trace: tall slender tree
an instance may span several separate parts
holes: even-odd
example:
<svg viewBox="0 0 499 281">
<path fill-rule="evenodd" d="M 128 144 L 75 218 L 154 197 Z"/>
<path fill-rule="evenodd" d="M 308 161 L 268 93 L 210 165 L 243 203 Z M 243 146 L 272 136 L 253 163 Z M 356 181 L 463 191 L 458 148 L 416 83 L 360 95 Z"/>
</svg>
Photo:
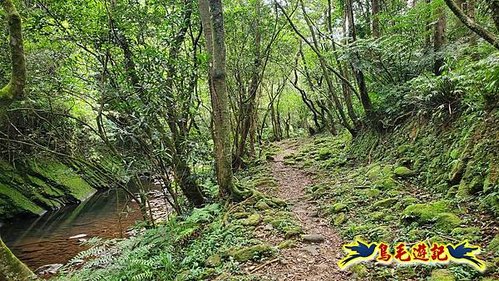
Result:
<svg viewBox="0 0 499 281">
<path fill-rule="evenodd" d="M 223 13 L 223 8 L 221 0 L 199 0 L 199 8 L 206 44 L 206 48 L 210 58 L 209 76 L 208 78 L 211 95 L 213 136 L 215 155 L 215 159 L 217 180 L 220 190 L 220 195 L 224 197 L 229 195 L 236 199 L 240 195 L 233 185 L 232 158 L 231 131 L 229 99 L 226 87 L 226 56 Z"/>
</svg>

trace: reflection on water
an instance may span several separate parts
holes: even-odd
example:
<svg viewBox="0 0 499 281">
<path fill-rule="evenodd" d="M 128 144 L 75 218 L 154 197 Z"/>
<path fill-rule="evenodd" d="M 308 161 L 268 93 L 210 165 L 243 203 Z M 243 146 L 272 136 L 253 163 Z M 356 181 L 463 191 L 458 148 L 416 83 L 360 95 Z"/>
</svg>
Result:
<svg viewBox="0 0 499 281">
<path fill-rule="evenodd" d="M 0 228 L 1 237 L 17 257 L 27 264 L 31 269 L 35 269 L 43 265 L 57 263 L 65 263 L 81 251 L 85 249 L 77 239 L 69 239 L 72 235 L 87 234 L 87 238 L 98 236 L 104 238 L 115 238 L 124 236 L 127 228 L 134 224 L 137 220 L 141 220 L 141 215 L 135 203 L 132 203 L 122 190 L 110 190 L 98 193 L 86 201 L 77 206 L 67 206 L 57 211 L 48 213 L 41 217 L 32 219 L 21 219 L 7 224 Z"/>
</svg>

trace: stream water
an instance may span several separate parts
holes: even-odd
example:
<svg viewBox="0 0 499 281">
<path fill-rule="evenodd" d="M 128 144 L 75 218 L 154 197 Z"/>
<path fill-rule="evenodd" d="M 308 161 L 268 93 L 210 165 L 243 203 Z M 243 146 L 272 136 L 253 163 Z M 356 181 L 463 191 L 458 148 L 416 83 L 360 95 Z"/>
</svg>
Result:
<svg viewBox="0 0 499 281">
<path fill-rule="evenodd" d="M 0 228 L 0 235 L 12 252 L 33 270 L 43 265 L 59 263 L 63 264 L 67 262 L 81 251 L 86 249 L 81 243 L 83 239 L 87 239 L 91 237 L 114 238 L 126 236 L 126 229 L 142 218 L 136 203 L 132 203 L 122 190 L 110 190 L 103 192 L 99 192 L 79 205 L 67 206 L 57 211 L 50 212 L 38 218 L 26 219 L 20 219 L 4 225 Z M 84 238 L 69 238 L 78 235 L 83 236 L 85 234 Z"/>
</svg>

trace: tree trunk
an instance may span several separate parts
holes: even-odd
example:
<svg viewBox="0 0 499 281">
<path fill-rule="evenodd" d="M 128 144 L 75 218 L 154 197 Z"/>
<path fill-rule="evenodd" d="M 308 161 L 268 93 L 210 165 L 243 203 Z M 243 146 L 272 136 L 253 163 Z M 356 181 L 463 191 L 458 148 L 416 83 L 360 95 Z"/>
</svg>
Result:
<svg viewBox="0 0 499 281">
<path fill-rule="evenodd" d="M 9 106 L 14 100 L 22 97 L 24 93 L 24 89 L 26 82 L 26 70 L 23 43 L 21 18 L 14 5 L 12 0 L 2 0 L 2 6 L 6 15 L 6 19 L 8 23 L 10 38 L 11 59 L 12 69 L 10 82 L 0 90 L 0 114 L 3 114 L 3 110 Z M 14 281 L 29 280 L 34 276 L 30 269 L 14 256 L 0 238 L 0 281 Z"/>
<path fill-rule="evenodd" d="M 0 238 L 0 281 L 19 281 L 30 280 L 34 279 L 34 275 L 27 266 L 23 264 L 20 260 L 15 257 Z"/>
<path fill-rule="evenodd" d="M 26 79 L 26 70 L 24 53 L 21 18 L 14 5 L 12 0 L 3 0 L 1 4 L 5 12 L 9 30 L 10 38 L 10 45 L 12 69 L 10 82 L 0 90 L 0 110 L 9 106 L 13 101 L 22 97 L 23 96 Z"/>
<path fill-rule="evenodd" d="M 349 123 L 344 111 L 343 106 L 335 92 L 334 85 L 331 78 L 329 74 L 329 69 L 327 66 L 327 62 L 321 53 L 319 43 L 316 36 L 313 25 L 306 14 L 305 6 L 302 0 L 300 0 L 301 8 L 305 18 L 306 23 L 309 28 L 311 35 L 312 43 L 305 41 L 312 49 L 317 56 L 319 60 L 319 64 L 323 73 L 329 93 L 333 101 L 340 116 L 343 126 L 349 131 L 353 131 L 355 130 Z M 291 23 L 290 19 L 287 20 Z M 296 27 L 293 28 L 297 31 Z"/>
<path fill-rule="evenodd" d="M 378 38 L 380 35 L 380 28 L 378 15 L 380 11 L 380 0 L 372 0 L 372 34 L 374 38 Z"/>
<path fill-rule="evenodd" d="M 492 13 L 492 17 L 496 28 L 498 32 L 499 30 L 499 0 L 489 0 L 489 7 Z M 497 42 L 497 39 L 496 40 Z"/>
<path fill-rule="evenodd" d="M 216 172 L 221 196 L 225 198 L 228 194 L 234 199 L 240 196 L 237 192 L 233 185 L 231 141 L 230 139 L 231 131 L 229 99 L 226 89 L 226 56 L 223 13 L 221 0 L 210 0 L 208 6 L 208 0 L 199 0 L 199 9 L 205 37 L 207 50 L 210 56 L 211 64 L 209 72 L 209 79 L 211 95 L 213 126 L 213 136 L 215 151 Z"/>
<path fill-rule="evenodd" d="M 479 25 L 462 11 L 453 0 L 444 0 L 450 9 L 466 26 L 472 30 L 479 36 L 491 44 L 496 48 L 499 49 L 499 40 L 496 35 L 486 30 L 486 29 Z M 492 11 L 492 16 L 494 20 L 497 29 L 499 30 L 499 0 L 492 0 L 488 3 Z"/>
<path fill-rule="evenodd" d="M 435 57 L 434 68 L 434 74 L 438 76 L 442 74 L 442 68 L 444 64 L 444 57 L 440 52 L 444 44 L 446 23 L 445 12 L 443 6 L 437 7 L 436 12 L 438 16 L 438 19 L 435 25 L 434 33 L 434 37 L 433 44 Z"/>
<path fill-rule="evenodd" d="M 368 90 L 363 71 L 358 67 L 356 63 L 350 63 L 358 84 L 361 103 L 366 114 L 367 119 L 371 123 L 372 127 L 376 129 L 380 129 L 379 121 L 374 111 L 369 95 Z M 351 39 L 352 37 L 352 42 L 356 42 L 356 32 L 354 15 L 353 13 L 352 0 L 346 0 L 346 7 L 348 24 L 348 28 Z M 354 56 L 357 61 L 360 61 L 360 57 L 357 51 Z"/>
<path fill-rule="evenodd" d="M 237 143 L 236 150 L 233 161 L 233 166 L 234 170 L 238 170 L 243 166 L 243 161 L 242 157 L 246 154 L 246 144 L 251 128 L 253 125 L 256 102 L 261 76 L 260 72 L 261 72 L 262 59 L 261 54 L 261 41 L 260 24 L 259 20 L 260 16 L 260 1 L 255 1 L 256 18 L 254 22 L 253 29 L 255 33 L 253 44 L 255 48 L 255 54 L 253 68 L 248 93 L 248 98 L 245 97 L 243 103 L 239 105 L 241 108 L 240 125 L 240 131 L 239 142 Z"/>
</svg>

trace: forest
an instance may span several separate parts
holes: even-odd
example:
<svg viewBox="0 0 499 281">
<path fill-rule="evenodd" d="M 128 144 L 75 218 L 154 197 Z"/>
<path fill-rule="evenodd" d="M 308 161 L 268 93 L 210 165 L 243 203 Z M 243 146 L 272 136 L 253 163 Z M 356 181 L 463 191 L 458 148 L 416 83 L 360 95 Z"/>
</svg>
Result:
<svg viewBox="0 0 499 281">
<path fill-rule="evenodd" d="M 490 281 L 499 279 L 499 0 L 15 0 L 0 0 L 3 32 L 0 36 L 0 281 L 35 280 L 367 280 Z"/>
</svg>

